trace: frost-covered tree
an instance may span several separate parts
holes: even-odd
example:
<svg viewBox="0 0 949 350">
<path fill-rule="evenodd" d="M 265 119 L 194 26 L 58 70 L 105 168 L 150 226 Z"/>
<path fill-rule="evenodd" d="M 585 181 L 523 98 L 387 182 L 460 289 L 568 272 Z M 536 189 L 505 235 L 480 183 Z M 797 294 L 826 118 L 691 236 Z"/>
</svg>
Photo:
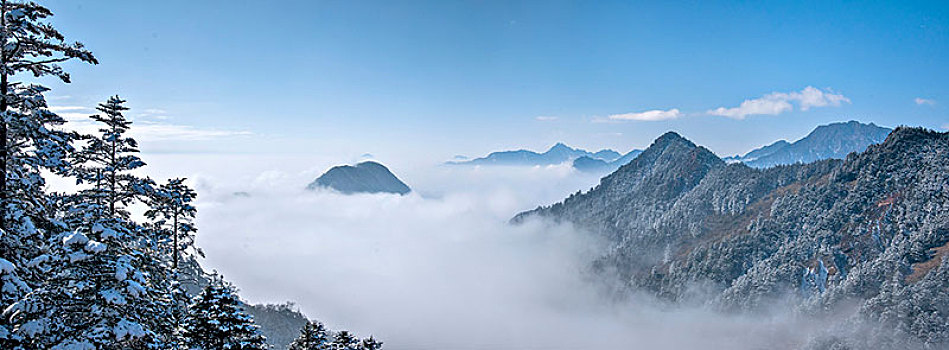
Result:
<svg viewBox="0 0 949 350">
<path fill-rule="evenodd" d="M 55 266 L 35 289 L 6 311 L 15 336 L 21 339 L 25 348 L 48 348 L 91 347 L 98 349 L 160 347 L 173 343 L 174 326 L 167 321 L 175 313 L 174 286 L 170 270 L 162 256 L 157 232 L 132 221 L 124 207 L 137 197 L 152 190 L 150 182 L 131 175 L 130 171 L 145 164 L 135 155 L 138 151 L 134 140 L 123 136 L 130 124 L 122 115 L 124 101 L 115 96 L 98 107 L 102 114 L 91 118 L 103 123 L 99 136 L 86 137 L 83 149 L 74 153 L 72 167 L 64 166 L 61 173 L 75 174 L 78 183 L 92 185 L 76 194 L 56 196 L 55 211 L 46 215 L 54 218 L 60 230 L 51 230 L 47 241 L 50 253 L 44 256 L 47 264 Z"/>
<path fill-rule="evenodd" d="M 94 64 L 98 63 L 94 56 L 79 43 L 68 43 L 62 34 L 46 21 L 53 14 L 50 10 L 33 2 L 0 0 L 0 70 L 0 207 L 6 212 L 9 199 L 14 198 L 8 187 L 13 181 L 10 177 L 9 160 L 15 153 L 16 144 L 9 136 L 17 133 L 15 129 L 30 126 L 35 128 L 31 131 L 42 132 L 38 127 L 48 127 L 42 121 L 50 114 L 36 114 L 18 115 L 10 112 L 18 109 L 22 111 L 28 109 L 21 105 L 35 98 L 35 94 L 22 94 L 23 89 L 30 90 L 35 88 L 12 80 L 17 74 L 27 73 L 37 77 L 48 75 L 54 76 L 65 82 L 70 82 L 70 76 L 57 64 L 73 59 Z M 0 229 L 7 229 L 7 215 L 0 215 Z M 39 118 L 22 125 L 23 119 L 31 116 Z"/>
<path fill-rule="evenodd" d="M 375 340 L 371 335 L 369 338 L 366 338 L 361 341 L 359 347 L 362 350 L 378 350 L 382 349 L 383 342 Z"/>
<path fill-rule="evenodd" d="M 12 94 L 16 102 L 3 115 L 6 126 L 6 198 L 1 215 L 6 226 L 0 230 L 0 259 L 9 264 L 10 269 L 0 275 L 0 310 L 21 298 L 44 279 L 49 268 L 47 239 L 52 234 L 64 230 L 63 225 L 54 218 L 53 198 L 44 191 L 46 183 L 42 173 L 47 172 L 63 175 L 68 170 L 67 153 L 73 151 L 70 142 L 74 135 L 57 129 L 66 121 L 48 110 L 43 94 L 48 89 L 34 85 L 24 86 L 16 85 Z M 0 323 L 0 348 L 10 348 L 1 346 L 12 341 L 9 337 L 13 326 L 5 317 Z"/>
<path fill-rule="evenodd" d="M 231 287 L 224 285 L 222 281 L 218 280 L 205 287 L 190 306 L 188 316 L 185 320 L 182 333 L 188 346 L 193 349 L 210 350 L 246 350 L 267 349 L 266 340 L 259 331 L 252 318 L 243 309 L 243 304 L 233 292 Z"/>
<path fill-rule="evenodd" d="M 4 267 L 0 273 L 0 309 L 5 308 L 30 290 L 30 286 L 38 284 L 44 236 L 45 217 L 39 213 L 45 211 L 48 198 L 41 190 L 44 183 L 41 170 L 60 171 L 64 164 L 61 160 L 69 140 L 68 134 L 55 131 L 55 127 L 62 123 L 62 119 L 47 110 L 42 94 L 46 89 L 40 86 L 13 81 L 16 74 L 27 73 L 36 76 L 53 75 L 69 83 L 69 75 L 57 64 L 74 58 L 91 63 L 97 63 L 93 55 L 79 43 L 65 43 L 63 35 L 45 21 L 53 14 L 47 8 L 31 2 L 0 0 L 0 262 Z M 4 317 L 0 322 L 0 348 L 12 348 L 15 341 L 12 324 Z"/>
<path fill-rule="evenodd" d="M 123 105 L 127 102 L 115 95 L 96 108 L 102 113 L 90 116 L 91 119 L 104 124 L 98 131 L 98 135 L 84 136 L 85 145 L 76 156 L 76 177 L 78 183 L 92 185 L 90 189 L 83 190 L 82 194 L 95 206 L 93 210 L 96 217 L 118 217 L 127 218 L 129 214 L 124 208 L 136 198 L 146 194 L 144 188 L 146 181 L 134 175 L 130 171 L 146 165 L 137 155 L 139 152 L 136 140 L 125 135 L 132 123 L 123 114 L 129 109 Z"/>
<path fill-rule="evenodd" d="M 117 349 L 159 347 L 163 345 L 159 319 L 165 315 L 164 291 L 155 288 L 156 284 L 152 279 L 147 256 L 136 242 L 137 233 L 122 226 L 94 223 L 90 230 L 82 227 L 56 238 L 59 244 L 54 251 L 53 262 L 58 266 L 44 283 L 10 308 L 9 316 L 17 324 L 16 331 L 25 341 L 25 348 L 64 349 Z"/>
<path fill-rule="evenodd" d="M 350 332 L 346 330 L 343 330 L 336 333 L 331 344 L 330 349 L 335 350 L 359 350 L 359 339 Z"/>
<path fill-rule="evenodd" d="M 317 321 L 310 321 L 302 328 L 300 336 L 291 343 L 288 350 L 330 350 L 331 341 L 327 330 L 323 324 Z"/>
<path fill-rule="evenodd" d="M 158 229 L 168 233 L 172 265 L 172 269 L 177 270 L 181 252 L 194 247 L 194 234 L 197 230 L 193 223 L 197 210 L 192 204 L 197 195 L 195 191 L 184 183 L 185 178 L 175 178 L 160 186 L 148 196 L 146 203 L 149 207 L 145 214 L 146 217 L 154 221 L 155 225 Z M 200 255 L 200 251 L 195 251 Z"/>
</svg>

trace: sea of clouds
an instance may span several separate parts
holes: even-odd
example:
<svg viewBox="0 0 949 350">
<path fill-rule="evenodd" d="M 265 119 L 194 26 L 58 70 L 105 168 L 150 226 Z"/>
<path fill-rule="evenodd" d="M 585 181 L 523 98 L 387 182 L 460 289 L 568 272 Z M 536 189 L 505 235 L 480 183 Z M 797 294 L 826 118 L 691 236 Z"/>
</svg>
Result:
<svg viewBox="0 0 949 350">
<path fill-rule="evenodd" d="M 407 196 L 380 194 L 344 195 L 330 191 L 306 191 L 306 185 L 336 162 L 329 158 L 255 155 L 174 155 L 146 156 L 155 177 L 187 176 L 199 192 L 198 244 L 206 253 L 204 267 L 218 271 L 239 287 L 244 298 L 253 303 L 295 302 L 308 317 L 320 320 L 334 329 L 348 329 L 362 336 L 373 335 L 386 342 L 386 349 L 588 349 L 612 347 L 647 349 L 711 348 L 748 349 L 793 347 L 806 340 L 802 332 L 823 326 L 795 321 L 793 317 L 775 316 L 762 317 L 726 316 L 699 308 L 677 309 L 659 306 L 646 297 L 605 298 L 604 288 L 585 272 L 589 262 L 606 247 L 592 236 L 565 225 L 536 221 L 511 226 L 507 221 L 518 212 L 553 203 L 579 190 L 586 190 L 598 183 L 598 177 L 577 172 L 566 165 L 543 167 L 458 167 L 420 164 L 386 164 L 415 191 Z"/>
</svg>

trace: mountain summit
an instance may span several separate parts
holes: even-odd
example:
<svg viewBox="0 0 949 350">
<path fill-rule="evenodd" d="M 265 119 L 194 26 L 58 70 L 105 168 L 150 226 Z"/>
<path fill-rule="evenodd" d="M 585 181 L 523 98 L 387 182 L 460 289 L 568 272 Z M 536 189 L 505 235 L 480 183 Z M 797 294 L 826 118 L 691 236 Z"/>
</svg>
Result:
<svg viewBox="0 0 949 350">
<path fill-rule="evenodd" d="M 365 161 L 354 166 L 346 165 L 333 167 L 306 187 L 310 190 L 321 188 L 330 188 L 345 194 L 362 193 L 387 193 L 406 194 L 410 192 L 410 188 L 393 174 L 384 165 L 371 161 Z"/>
<path fill-rule="evenodd" d="M 892 129 L 878 126 L 872 123 L 866 124 L 855 121 L 850 121 L 819 126 L 804 138 L 792 143 L 782 140 L 752 151 L 742 156 L 730 157 L 726 160 L 742 162 L 752 167 L 761 168 L 798 163 L 807 163 L 825 159 L 843 159 L 850 153 L 864 151 L 869 145 L 883 142 Z"/>
</svg>

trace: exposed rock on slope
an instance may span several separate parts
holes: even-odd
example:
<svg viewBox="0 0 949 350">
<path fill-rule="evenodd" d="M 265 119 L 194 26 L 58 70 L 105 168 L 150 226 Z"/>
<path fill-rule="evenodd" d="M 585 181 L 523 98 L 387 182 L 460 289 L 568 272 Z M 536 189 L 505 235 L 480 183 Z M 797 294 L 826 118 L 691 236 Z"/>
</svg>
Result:
<svg viewBox="0 0 949 350">
<path fill-rule="evenodd" d="M 859 318 L 882 321 L 915 341 L 934 346 L 945 346 L 949 338 L 949 279 L 945 279 L 949 250 L 949 134 L 902 126 L 891 133 L 886 141 L 843 159 L 754 170 L 743 164 L 728 165 L 708 151 L 671 132 L 659 138 L 642 155 L 605 178 L 590 192 L 572 196 L 560 203 L 517 215 L 515 222 L 538 216 L 571 223 L 615 242 L 594 265 L 596 272 L 615 272 L 628 287 L 645 289 L 670 300 L 706 302 L 728 310 L 762 310 L 786 301 L 806 312 L 819 314 L 855 300 L 861 304 Z"/>
<path fill-rule="evenodd" d="M 387 193 L 406 194 L 410 192 L 410 188 L 393 174 L 384 165 L 371 161 L 366 161 L 353 166 L 346 165 L 333 167 L 306 187 L 311 190 L 322 188 L 330 188 L 346 194 L 361 193 Z"/>
</svg>

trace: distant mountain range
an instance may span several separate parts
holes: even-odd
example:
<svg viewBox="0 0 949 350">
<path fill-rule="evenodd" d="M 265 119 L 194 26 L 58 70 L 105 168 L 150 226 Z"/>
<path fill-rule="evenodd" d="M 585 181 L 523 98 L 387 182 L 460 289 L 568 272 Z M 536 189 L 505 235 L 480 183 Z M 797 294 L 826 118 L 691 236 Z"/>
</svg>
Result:
<svg viewBox="0 0 949 350">
<path fill-rule="evenodd" d="M 597 173 L 606 174 L 614 171 L 623 165 L 628 163 L 642 153 L 642 150 L 633 150 L 612 161 L 609 161 L 586 156 L 580 157 L 573 161 L 573 167 L 580 171 L 591 173 Z"/>
<path fill-rule="evenodd" d="M 808 163 L 819 160 L 828 159 L 843 159 L 850 153 L 864 151 L 869 145 L 883 142 L 892 129 L 877 126 L 872 123 L 866 124 L 853 121 L 819 126 L 804 138 L 792 143 L 782 140 L 751 151 L 744 155 L 724 158 L 725 162 L 742 162 L 752 167 L 761 168 L 798 163 Z"/>
<path fill-rule="evenodd" d="M 949 344 L 949 133 L 904 127 L 890 130 L 851 122 L 820 127 L 803 140 L 757 153 L 775 156 L 778 148 L 794 158 L 771 158 L 799 161 L 820 157 L 837 157 L 885 132 L 890 135 L 882 142 L 844 158 L 760 169 L 741 163 L 728 164 L 710 151 L 672 132 L 661 136 L 635 159 L 602 179 L 599 185 L 584 193 L 574 194 L 561 202 L 516 215 L 514 223 L 537 217 L 567 223 L 610 242 L 590 268 L 606 280 L 615 280 L 631 290 L 644 290 L 668 301 L 705 304 L 721 310 L 763 311 L 784 308 L 819 318 L 845 319 L 826 325 L 826 333 L 787 348 L 828 349 L 946 349 Z M 872 136 L 853 138 L 868 130 Z"/>
<path fill-rule="evenodd" d="M 362 193 L 387 193 L 406 194 L 410 192 L 410 188 L 393 174 L 384 165 L 371 161 L 365 161 L 354 166 L 346 165 L 333 167 L 306 187 L 311 190 L 322 188 L 329 188 L 345 194 Z"/>
<path fill-rule="evenodd" d="M 882 142 L 892 130 L 872 123 L 866 124 L 855 121 L 848 121 L 819 126 L 804 138 L 792 143 L 781 140 L 751 151 L 746 154 L 722 158 L 727 163 L 740 162 L 755 168 L 762 168 L 799 163 L 808 163 L 825 159 L 843 159 L 850 153 L 864 151 L 869 145 Z M 562 143 L 558 143 L 543 153 L 526 150 L 504 151 L 494 152 L 485 157 L 470 160 L 462 156 L 455 156 L 453 160 L 445 163 L 455 165 L 488 165 L 533 166 L 555 165 L 571 161 L 573 167 L 582 172 L 606 175 L 620 168 L 641 154 L 643 150 L 634 150 L 622 155 L 614 150 L 606 149 L 593 153 L 582 149 L 570 147 Z"/>
<path fill-rule="evenodd" d="M 583 157 L 609 162 L 614 161 L 621 157 L 621 153 L 608 149 L 601 150 L 594 153 L 581 149 L 573 148 L 561 143 L 557 143 L 544 153 L 540 153 L 528 150 L 501 151 L 491 153 L 485 157 L 470 160 L 456 161 L 450 161 L 445 164 L 458 165 L 494 165 L 517 166 L 538 166 L 555 165 L 574 160 Z"/>
</svg>

